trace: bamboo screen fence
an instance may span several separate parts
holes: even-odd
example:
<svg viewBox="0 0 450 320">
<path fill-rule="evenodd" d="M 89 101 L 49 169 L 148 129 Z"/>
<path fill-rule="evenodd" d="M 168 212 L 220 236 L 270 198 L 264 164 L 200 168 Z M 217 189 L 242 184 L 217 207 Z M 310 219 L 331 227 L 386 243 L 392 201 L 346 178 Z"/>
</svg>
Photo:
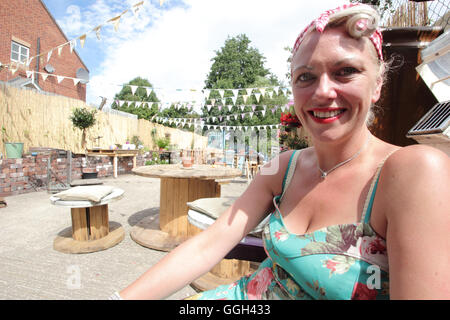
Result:
<svg viewBox="0 0 450 320">
<path fill-rule="evenodd" d="M 5 154 L 3 139 L 7 142 L 24 142 L 24 153 L 31 147 L 42 147 L 68 150 L 81 154 L 85 153 L 81 145 L 82 132 L 73 126 L 70 117 L 74 108 L 79 107 L 91 108 L 82 101 L 61 96 L 47 95 L 31 90 L 22 89 L 0 84 L 0 129 L 5 129 L 0 142 L 0 151 Z M 96 122 L 94 126 L 87 130 L 86 139 L 86 148 L 100 147 L 106 149 L 115 144 L 123 144 L 134 136 L 138 136 L 144 146 L 152 150 L 158 150 L 152 138 L 152 130 L 156 128 L 156 137 L 163 137 L 168 133 L 172 144 L 179 149 L 191 149 L 192 141 L 194 141 L 194 149 L 206 149 L 207 138 L 202 136 L 178 129 L 170 128 L 141 119 L 134 119 L 106 112 L 98 111 L 96 115 Z"/>
</svg>

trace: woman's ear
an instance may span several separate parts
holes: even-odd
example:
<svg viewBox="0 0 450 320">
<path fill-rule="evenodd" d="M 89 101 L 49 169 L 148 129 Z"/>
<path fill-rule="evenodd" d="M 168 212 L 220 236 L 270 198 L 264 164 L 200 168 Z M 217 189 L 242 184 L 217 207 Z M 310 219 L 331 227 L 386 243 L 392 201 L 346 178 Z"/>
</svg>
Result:
<svg viewBox="0 0 450 320">
<path fill-rule="evenodd" d="M 375 87 L 373 92 L 371 101 L 372 103 L 376 103 L 379 99 L 381 94 L 381 90 L 384 82 L 383 79 L 384 69 L 384 65 L 383 65 L 380 67 L 380 71 L 377 77 Z"/>
</svg>

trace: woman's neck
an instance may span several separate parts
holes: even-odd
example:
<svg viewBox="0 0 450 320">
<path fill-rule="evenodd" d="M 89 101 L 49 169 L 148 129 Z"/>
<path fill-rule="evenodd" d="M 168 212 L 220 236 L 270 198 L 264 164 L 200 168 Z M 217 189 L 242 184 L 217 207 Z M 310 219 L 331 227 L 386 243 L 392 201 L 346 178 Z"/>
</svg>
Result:
<svg viewBox="0 0 450 320">
<path fill-rule="evenodd" d="M 332 141 L 328 142 L 316 141 L 313 140 L 315 151 L 319 168 L 324 171 L 328 171 L 338 164 L 347 160 L 356 155 L 356 157 L 349 162 L 353 161 L 368 149 L 370 142 L 371 132 L 366 128 L 357 134 L 353 134 L 350 138 L 340 141 Z"/>
</svg>

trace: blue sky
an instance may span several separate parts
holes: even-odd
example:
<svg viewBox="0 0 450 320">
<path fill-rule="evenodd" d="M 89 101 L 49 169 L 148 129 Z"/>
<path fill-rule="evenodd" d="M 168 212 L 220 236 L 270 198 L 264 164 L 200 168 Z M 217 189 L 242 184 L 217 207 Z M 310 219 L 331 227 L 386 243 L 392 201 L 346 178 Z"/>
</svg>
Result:
<svg viewBox="0 0 450 320">
<path fill-rule="evenodd" d="M 158 0 L 145 0 L 136 17 L 130 12 L 123 15 L 116 33 L 112 24 L 105 23 L 142 0 L 42 0 L 70 40 L 76 38 L 102 23 L 101 40 L 97 39 L 94 32 L 89 33 L 83 48 L 78 44 L 76 50 L 85 63 L 90 72 L 90 79 L 87 92 L 87 102 L 97 106 L 101 100 L 100 95 L 108 98 L 107 106 L 112 102 L 115 94 L 121 90 L 121 85 L 138 76 L 148 79 L 157 90 L 158 97 L 165 102 L 201 100 L 201 92 L 216 50 L 220 49 L 228 37 L 244 33 L 248 36 L 252 43 L 266 58 L 266 66 L 283 81 L 288 68 L 286 60 L 290 54 L 283 49 L 287 46 L 292 46 L 299 32 L 313 19 L 325 10 L 333 8 L 348 1 L 328 0 L 313 1 L 287 0 L 167 0 L 161 7 Z M 197 89 L 195 93 L 189 89 Z"/>
</svg>

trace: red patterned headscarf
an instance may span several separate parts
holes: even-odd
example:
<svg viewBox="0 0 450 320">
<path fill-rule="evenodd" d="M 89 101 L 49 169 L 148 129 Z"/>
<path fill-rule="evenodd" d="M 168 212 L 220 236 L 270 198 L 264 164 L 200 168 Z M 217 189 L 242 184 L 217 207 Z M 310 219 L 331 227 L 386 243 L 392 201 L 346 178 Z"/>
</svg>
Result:
<svg viewBox="0 0 450 320">
<path fill-rule="evenodd" d="M 313 27 L 319 32 L 322 33 L 329 21 L 330 16 L 337 12 L 341 11 L 348 8 L 356 6 L 365 6 L 364 4 L 354 3 L 343 5 L 332 10 L 328 10 L 321 14 L 318 18 L 314 20 L 300 33 L 295 42 L 294 47 L 292 51 L 292 56 L 294 56 L 303 40 L 308 30 Z M 373 44 L 380 60 L 383 60 L 382 45 L 383 38 L 381 32 L 378 27 L 372 34 L 369 38 Z M 367 19 L 362 19 L 357 22 L 356 27 L 362 31 L 366 29 L 368 23 Z"/>
</svg>

